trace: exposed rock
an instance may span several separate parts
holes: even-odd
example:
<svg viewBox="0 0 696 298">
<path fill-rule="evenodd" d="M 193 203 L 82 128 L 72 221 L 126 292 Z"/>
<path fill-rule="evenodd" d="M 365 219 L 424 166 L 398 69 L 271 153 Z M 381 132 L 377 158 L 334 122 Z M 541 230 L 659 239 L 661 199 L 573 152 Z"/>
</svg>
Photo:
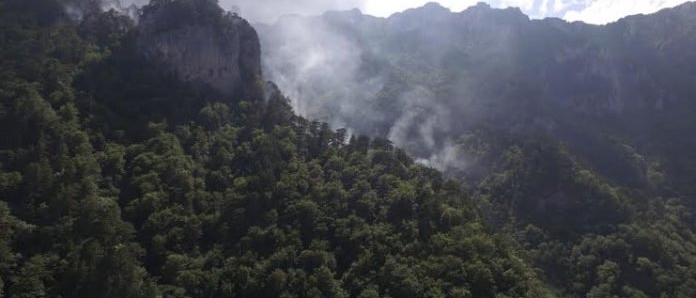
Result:
<svg viewBox="0 0 696 298">
<path fill-rule="evenodd" d="M 179 0 L 162 3 L 155 2 L 144 8 L 140 21 L 138 41 L 139 50 L 150 60 L 161 64 L 183 81 L 204 84 L 227 95 L 243 95 L 261 78 L 260 49 L 259 40 L 256 32 L 248 22 L 235 14 L 226 13 L 212 0 Z"/>
</svg>

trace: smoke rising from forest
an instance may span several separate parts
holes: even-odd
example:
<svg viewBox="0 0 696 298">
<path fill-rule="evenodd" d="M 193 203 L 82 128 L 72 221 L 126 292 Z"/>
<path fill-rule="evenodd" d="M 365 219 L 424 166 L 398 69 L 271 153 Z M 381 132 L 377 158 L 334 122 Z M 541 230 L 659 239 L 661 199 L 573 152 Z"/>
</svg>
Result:
<svg viewBox="0 0 696 298">
<path fill-rule="evenodd" d="M 328 122 L 334 128 L 347 128 L 350 132 L 387 137 L 396 145 L 404 148 L 416 155 L 421 163 L 442 169 L 452 166 L 460 167 L 461 163 L 455 162 L 457 149 L 443 147 L 452 145 L 453 141 L 444 139 L 442 132 L 449 127 L 450 118 L 447 109 L 437 104 L 433 92 L 424 86 L 389 91 L 396 95 L 379 102 L 379 96 L 389 88 L 385 85 L 393 71 L 389 67 L 372 64 L 368 61 L 386 61 L 385 49 L 361 39 L 362 32 L 347 30 L 345 24 L 353 24 L 364 17 L 357 11 L 329 13 L 323 16 L 310 18 L 290 17 L 281 18 L 278 23 L 270 26 L 257 26 L 262 40 L 264 75 L 276 83 L 290 99 L 296 112 L 306 117 Z M 378 108 L 379 104 L 389 106 Z"/>
<path fill-rule="evenodd" d="M 418 61 L 421 57 L 411 57 L 400 49 L 393 49 L 386 39 L 396 36 L 408 36 L 411 30 L 418 30 L 421 21 L 428 22 L 434 19 L 429 15 L 449 17 L 452 13 L 447 9 L 437 5 L 427 5 L 425 11 L 428 17 L 421 19 L 396 15 L 387 19 L 363 15 L 358 11 L 330 12 L 314 17 L 284 17 L 272 25 L 257 25 L 262 43 L 264 74 L 266 78 L 275 82 L 285 94 L 291 98 L 293 107 L 297 113 L 309 118 L 328 122 L 334 128 L 347 128 L 350 132 L 388 138 L 396 145 L 405 149 L 420 163 L 443 170 L 462 170 L 466 165 L 464 156 L 457 144 L 456 135 L 452 133 L 454 110 L 465 109 L 456 103 L 444 99 L 432 89 L 432 82 L 415 85 L 409 83 L 420 82 L 421 78 L 409 77 L 415 74 L 424 76 L 423 80 L 447 80 L 446 76 L 438 73 L 442 65 L 450 65 L 452 59 L 442 49 L 447 47 L 455 31 L 445 30 L 431 34 L 432 44 L 417 43 L 411 50 L 427 53 L 427 61 Z M 459 97 L 468 93 L 466 86 L 460 86 L 455 97 Z M 406 65 L 407 69 L 401 69 L 399 65 Z"/>
<path fill-rule="evenodd" d="M 273 81 L 291 101 L 291 105 L 297 113 L 310 119 L 328 122 L 333 129 L 346 128 L 349 133 L 364 134 L 389 138 L 395 145 L 405 148 L 421 163 L 444 170 L 453 167 L 460 169 L 463 165 L 454 140 L 446 133 L 451 125 L 450 112 L 446 106 L 439 104 L 433 91 L 424 86 L 387 86 L 396 70 L 389 66 L 389 51 L 381 44 L 375 42 L 383 32 L 372 32 L 374 28 L 386 24 L 384 19 L 362 15 L 358 10 L 323 13 L 326 9 L 339 7 L 347 9 L 364 5 L 364 0 L 346 1 L 276 0 L 270 5 L 268 1 L 234 1 L 222 0 L 218 2 L 223 9 L 236 12 L 254 23 L 262 43 L 262 54 L 265 79 Z M 66 11 L 77 18 L 96 6 L 103 10 L 114 9 L 135 17 L 134 8 L 147 4 L 148 0 L 64 0 Z M 405 24 L 395 19 L 393 26 L 383 30 L 401 30 Z M 450 13 L 446 8 L 431 6 L 438 13 Z M 277 12 L 287 12 L 294 15 L 281 16 L 276 23 Z M 447 36 L 435 37 L 445 41 Z"/>
<path fill-rule="evenodd" d="M 425 165 L 443 170 L 454 169 L 459 170 L 467 166 L 462 154 L 447 132 L 452 125 L 451 116 L 446 107 L 439 104 L 432 91 L 422 86 L 418 86 L 411 90 L 403 93 L 399 98 L 399 105 L 403 106 L 401 114 L 389 130 L 388 139 L 398 145 L 406 148 L 417 156 L 416 161 Z"/>
<path fill-rule="evenodd" d="M 352 131 L 362 132 L 366 128 L 350 125 L 357 119 L 379 117 L 365 108 L 368 100 L 372 99 L 383 87 L 384 78 L 382 74 L 366 75 L 362 72 L 363 64 L 362 60 L 366 49 L 350 36 L 340 33 L 322 17 L 311 18 L 285 17 L 273 26 L 257 25 L 262 43 L 264 73 L 267 79 L 274 81 L 291 100 L 292 105 L 296 112 L 303 116 L 328 122 L 335 128 L 344 127 Z"/>
<path fill-rule="evenodd" d="M 365 0 L 210 0 L 217 1 L 220 6 L 227 11 L 236 12 L 251 22 L 273 23 L 279 18 L 285 15 L 301 15 L 306 16 L 319 15 L 328 10 L 347 10 L 355 8 L 365 7 Z M 85 7 L 95 5 L 99 6 L 104 10 L 114 9 L 118 11 L 125 11 L 132 7 L 140 7 L 149 3 L 150 0 L 62 0 L 67 10 L 72 14 L 82 14 Z"/>
<path fill-rule="evenodd" d="M 137 19 L 137 10 L 141 7 L 149 2 L 149 0 L 60 0 L 67 15 L 74 19 L 80 19 L 86 14 L 97 11 L 102 11 L 115 10 L 129 16 L 134 19 Z"/>
</svg>

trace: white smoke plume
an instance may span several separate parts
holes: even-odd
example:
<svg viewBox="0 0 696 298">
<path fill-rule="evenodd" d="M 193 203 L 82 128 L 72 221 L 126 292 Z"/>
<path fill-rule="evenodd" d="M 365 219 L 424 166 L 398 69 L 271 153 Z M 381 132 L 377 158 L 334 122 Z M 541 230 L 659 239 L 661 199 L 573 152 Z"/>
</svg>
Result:
<svg viewBox="0 0 696 298">
<path fill-rule="evenodd" d="M 233 11 L 254 22 L 262 42 L 262 60 L 265 78 L 274 82 L 291 101 L 291 105 L 297 113 L 310 119 L 328 122 L 334 129 L 345 128 L 348 132 L 389 138 L 396 145 L 404 148 L 422 164 L 444 170 L 453 168 L 460 169 L 465 167 L 455 141 L 447 133 L 451 123 L 449 110 L 443 105 L 437 103 L 435 94 L 425 87 L 418 86 L 388 91 L 396 102 L 386 102 L 391 108 L 376 108 L 376 100 L 391 75 L 389 67 L 376 66 L 375 63 L 389 64 L 388 51 L 376 36 L 388 36 L 383 32 L 373 32 L 375 28 L 383 27 L 389 20 L 364 15 L 358 10 L 325 13 L 315 17 L 283 16 L 271 26 L 259 22 L 272 21 L 283 13 L 294 13 L 300 15 L 319 14 L 330 8 L 351 8 L 364 5 L 365 1 L 313 0 L 234 1 L 220 0 L 220 6 L 229 11 Z M 112 9 L 133 15 L 133 9 L 147 4 L 148 0 L 65 0 L 67 10 L 77 17 L 81 17 L 81 12 L 98 2 L 101 10 Z M 404 30 L 406 23 L 401 19 L 383 30 Z M 449 14 L 449 10 L 431 6 L 436 12 Z M 448 40 L 446 35 L 435 40 Z M 435 61 L 443 58 L 431 57 Z"/>
<path fill-rule="evenodd" d="M 403 147 L 416 156 L 416 162 L 431 167 L 445 171 L 454 170 L 463 170 L 467 164 L 464 152 L 455 144 L 449 131 L 453 125 L 451 111 L 439 104 L 432 91 L 422 86 L 417 86 L 412 90 L 403 93 L 399 100 L 404 109 L 401 115 L 390 129 L 388 138 L 398 146 Z"/>
<path fill-rule="evenodd" d="M 135 20 L 137 20 L 137 12 L 140 7 L 149 3 L 149 0 L 60 0 L 67 15 L 72 18 L 77 20 L 81 19 L 89 12 L 114 10 L 129 16 Z"/>
<path fill-rule="evenodd" d="M 408 69 L 399 70 L 392 66 L 410 58 L 399 52 L 396 57 L 382 40 L 388 36 L 408 34 L 409 29 L 423 25 L 415 18 L 400 16 L 384 19 L 364 15 L 358 10 L 340 12 L 331 12 L 315 17 L 290 16 L 282 18 L 273 25 L 257 25 L 262 42 L 264 73 L 267 79 L 274 81 L 291 100 L 293 108 L 301 115 L 313 119 L 327 122 L 334 128 L 347 128 L 350 132 L 385 137 L 414 156 L 419 163 L 443 170 L 464 169 L 463 154 L 456 146 L 456 141 L 448 133 L 452 127 L 451 112 L 430 89 L 424 86 L 385 85 L 396 75 L 420 73 L 417 69 L 432 63 L 438 64 L 447 59 L 437 44 L 420 46 L 430 47 L 428 61 L 415 61 L 409 64 Z M 438 43 L 449 43 L 451 30 L 432 33 L 432 40 Z M 437 5 L 429 5 L 424 12 L 450 16 L 450 11 Z M 434 72 L 438 72 L 438 67 L 427 66 Z"/>
<path fill-rule="evenodd" d="M 379 75 L 365 77 L 360 70 L 366 48 L 355 39 L 338 30 L 322 17 L 305 18 L 288 16 L 280 19 L 278 23 L 271 26 L 257 25 L 262 42 L 264 73 L 267 79 L 274 81 L 285 94 L 291 99 L 291 103 L 296 112 L 303 116 L 328 122 L 335 128 L 346 126 L 351 120 L 359 115 L 364 115 L 367 101 L 373 98 L 383 87 L 383 77 Z"/>
</svg>

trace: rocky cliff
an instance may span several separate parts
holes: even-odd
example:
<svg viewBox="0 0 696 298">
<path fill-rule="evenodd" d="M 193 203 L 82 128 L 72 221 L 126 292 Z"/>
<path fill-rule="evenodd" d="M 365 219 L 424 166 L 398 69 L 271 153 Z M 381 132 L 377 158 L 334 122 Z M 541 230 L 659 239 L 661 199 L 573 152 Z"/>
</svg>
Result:
<svg viewBox="0 0 696 298">
<path fill-rule="evenodd" d="M 185 0 L 185 1 L 153 2 L 142 10 L 138 35 L 138 46 L 140 51 L 147 59 L 163 65 L 165 69 L 173 73 L 182 81 L 206 85 L 226 95 L 244 95 L 252 85 L 261 78 L 260 49 L 259 41 L 256 31 L 247 21 L 235 14 L 226 13 L 212 0 Z"/>
<path fill-rule="evenodd" d="M 433 3 L 384 18 L 366 16 L 357 11 L 335 12 L 312 18 L 287 18 L 272 26 L 260 27 L 266 73 L 285 92 L 293 96 L 296 110 L 309 117 L 321 119 L 356 132 L 386 137 L 426 163 L 444 169 L 457 167 L 473 153 L 452 154 L 464 138 L 477 128 L 483 126 L 520 135 L 541 135 L 565 142 L 601 173 L 631 185 L 645 183 L 647 170 L 634 166 L 635 155 L 624 149 L 633 146 L 640 154 L 664 160 L 660 163 L 678 173 L 696 173 L 696 154 L 686 153 L 684 148 L 696 148 L 696 122 L 692 120 L 696 105 L 696 52 L 692 50 L 696 45 L 696 3 L 688 3 L 649 15 L 630 16 L 611 24 L 599 26 L 556 19 L 531 20 L 518 9 L 495 9 L 480 3 L 461 12 L 451 12 Z M 696 195 L 696 183 L 680 182 L 682 188 Z M 695 175 L 674 174 L 680 178 Z"/>
<path fill-rule="evenodd" d="M 696 3 L 688 3 L 650 15 L 628 17 L 614 23 L 603 26 L 566 22 L 559 19 L 531 20 L 518 9 L 494 9 L 482 3 L 455 14 L 433 2 L 421 7 L 378 19 L 354 12 L 334 12 L 321 17 L 299 19 L 289 26 L 287 21 L 260 29 L 269 79 L 279 81 L 282 89 L 302 89 L 307 106 L 317 106 L 327 102 L 325 92 L 316 92 L 318 104 L 314 105 L 306 89 L 333 90 L 335 86 L 320 86 L 327 80 L 307 82 L 307 86 L 283 86 L 282 79 L 300 73 L 308 77 L 322 77 L 311 72 L 322 72 L 333 63 L 343 63 L 346 54 L 330 47 L 336 39 L 344 42 L 356 58 L 346 64 L 361 65 L 351 77 L 362 78 L 374 76 L 386 86 L 381 91 L 399 90 L 417 83 L 439 91 L 437 97 L 461 107 L 458 112 L 475 111 L 471 118 L 484 114 L 466 102 L 468 98 L 480 99 L 485 108 L 493 103 L 506 107 L 522 98 L 540 100 L 545 104 L 559 105 L 567 111 L 592 116 L 632 115 L 638 113 L 653 113 L 668 109 L 681 109 L 679 105 L 693 94 L 695 51 L 683 51 L 696 45 L 694 22 Z M 318 52 L 329 66 L 307 68 Z M 295 48 L 316 49 L 299 55 L 294 51 L 285 51 L 289 44 Z M 356 68 L 337 67 L 332 75 L 342 75 L 341 70 L 352 71 Z M 365 101 L 377 103 L 378 91 Z M 297 38 L 298 33 L 310 32 L 310 38 Z M 395 107 L 389 107 L 383 113 L 392 113 Z M 273 62 L 280 62 L 280 67 L 274 67 Z"/>
</svg>

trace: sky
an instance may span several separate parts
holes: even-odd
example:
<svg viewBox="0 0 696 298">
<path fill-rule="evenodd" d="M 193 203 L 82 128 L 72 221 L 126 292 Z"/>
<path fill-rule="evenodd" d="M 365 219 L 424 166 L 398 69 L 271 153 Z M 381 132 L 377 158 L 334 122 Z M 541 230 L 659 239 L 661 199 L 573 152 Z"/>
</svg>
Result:
<svg viewBox="0 0 696 298">
<path fill-rule="evenodd" d="M 346 10 L 356 8 L 360 9 L 363 13 L 383 17 L 411 8 L 421 6 L 428 2 L 437 2 L 455 12 L 461 11 L 479 2 L 486 2 L 495 8 L 518 7 L 526 14 L 533 18 L 558 17 L 570 21 L 581 21 L 594 24 L 604 24 L 615 21 L 627 15 L 652 13 L 664 8 L 673 7 L 688 1 L 686 0 L 484 0 L 386 0 L 219 0 L 222 6 L 229 10 L 235 5 L 244 17 L 256 22 L 273 23 L 279 16 L 288 14 L 317 15 L 327 10 Z"/>
</svg>

